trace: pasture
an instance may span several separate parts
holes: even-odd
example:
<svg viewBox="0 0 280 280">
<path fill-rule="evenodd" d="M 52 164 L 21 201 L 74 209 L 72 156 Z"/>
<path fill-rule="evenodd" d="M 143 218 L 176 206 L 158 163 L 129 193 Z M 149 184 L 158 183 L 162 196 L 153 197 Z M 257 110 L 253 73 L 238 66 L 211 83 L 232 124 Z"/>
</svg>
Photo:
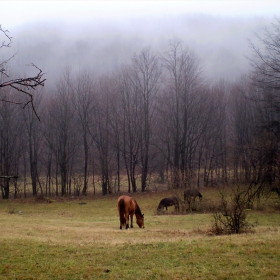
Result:
<svg viewBox="0 0 280 280">
<path fill-rule="evenodd" d="M 137 201 L 142 211 L 145 215 L 145 229 L 140 229 L 134 222 L 134 228 L 127 230 L 119 230 L 119 219 L 117 209 L 117 199 L 119 195 L 78 197 L 63 199 L 56 198 L 48 200 L 38 201 L 34 199 L 0 200 L 0 234 L 1 238 L 0 271 L 0 279 L 185 279 L 279 279 L 280 271 L 280 214 L 278 210 L 266 207 L 268 202 L 264 201 L 259 210 L 249 210 L 249 221 L 254 225 L 252 233 L 226 236 L 217 236 L 210 233 L 213 220 L 212 214 L 204 210 L 210 208 L 205 206 L 210 205 L 213 198 L 213 190 L 208 190 L 203 193 L 203 202 L 197 202 L 198 211 L 188 214 L 174 214 L 172 206 L 161 215 L 157 214 L 156 209 L 160 200 L 172 194 L 165 192 L 152 192 L 131 194 Z M 275 197 L 270 203 L 279 204 L 279 199 Z"/>
</svg>

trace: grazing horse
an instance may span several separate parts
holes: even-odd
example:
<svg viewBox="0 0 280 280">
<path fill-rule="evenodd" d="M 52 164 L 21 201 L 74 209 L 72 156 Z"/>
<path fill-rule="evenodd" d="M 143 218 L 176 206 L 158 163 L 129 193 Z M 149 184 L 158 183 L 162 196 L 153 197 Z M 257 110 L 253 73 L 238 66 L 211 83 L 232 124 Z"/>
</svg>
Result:
<svg viewBox="0 0 280 280">
<path fill-rule="evenodd" d="M 136 200 L 131 197 L 124 195 L 123 195 L 118 198 L 117 204 L 119 213 L 120 221 L 120 228 L 121 230 L 123 225 L 126 225 L 126 229 L 130 228 L 129 227 L 129 216 L 130 218 L 130 225 L 132 229 L 133 227 L 133 215 L 137 216 L 136 217 L 136 221 L 139 227 L 140 228 L 144 228 L 144 214 L 142 214 L 139 206 L 136 201 Z"/>
<path fill-rule="evenodd" d="M 202 194 L 196 189 L 186 189 L 184 193 L 184 199 L 185 201 L 190 199 L 192 196 L 194 199 L 194 201 L 196 197 L 199 197 L 200 201 L 202 200 Z"/>
<path fill-rule="evenodd" d="M 194 209 L 195 205 L 195 201 L 196 197 L 199 197 L 200 201 L 202 200 L 202 194 L 196 189 L 186 189 L 184 192 L 184 198 L 185 206 L 187 202 L 188 208 L 188 210 L 191 211 Z"/>
<path fill-rule="evenodd" d="M 174 196 L 174 197 L 167 198 L 163 198 L 160 202 L 157 208 L 157 210 L 160 210 L 164 208 L 165 207 L 167 211 L 167 207 L 172 206 L 174 205 L 175 207 L 175 211 L 179 211 L 179 202 L 178 198 Z"/>
</svg>

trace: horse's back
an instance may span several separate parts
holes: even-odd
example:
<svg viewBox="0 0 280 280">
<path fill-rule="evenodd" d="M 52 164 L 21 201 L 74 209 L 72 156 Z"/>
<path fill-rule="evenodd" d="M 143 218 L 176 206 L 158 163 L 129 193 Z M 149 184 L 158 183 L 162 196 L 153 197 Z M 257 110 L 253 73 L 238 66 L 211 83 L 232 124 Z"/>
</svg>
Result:
<svg viewBox="0 0 280 280">
<path fill-rule="evenodd" d="M 118 199 L 118 203 L 122 200 L 125 204 L 129 203 L 133 200 L 130 196 L 124 195 L 120 196 Z"/>
<path fill-rule="evenodd" d="M 161 200 L 158 206 L 158 209 L 165 207 L 176 205 L 176 207 L 179 203 L 179 202 L 178 198 L 174 196 L 175 197 L 164 198 Z"/>
<path fill-rule="evenodd" d="M 161 205 L 162 203 L 162 205 L 166 203 L 167 202 L 167 198 L 163 198 L 163 200 L 162 198 L 159 204 Z"/>
<path fill-rule="evenodd" d="M 184 193 L 184 198 L 191 197 L 195 197 L 199 196 L 201 198 L 202 196 L 198 189 L 186 189 Z"/>
<path fill-rule="evenodd" d="M 170 198 L 164 198 L 160 201 L 159 205 L 163 206 L 167 206 L 165 205 L 170 206 L 168 205 L 173 203 L 173 200 Z"/>
<path fill-rule="evenodd" d="M 118 198 L 118 205 L 120 208 L 120 204 L 124 204 L 122 205 L 125 210 L 126 211 L 130 211 L 134 208 L 135 208 L 136 201 L 131 197 L 126 195 L 123 195 Z"/>
<path fill-rule="evenodd" d="M 175 204 L 179 203 L 179 201 L 178 197 L 174 196 L 170 198 L 174 201 Z"/>
</svg>

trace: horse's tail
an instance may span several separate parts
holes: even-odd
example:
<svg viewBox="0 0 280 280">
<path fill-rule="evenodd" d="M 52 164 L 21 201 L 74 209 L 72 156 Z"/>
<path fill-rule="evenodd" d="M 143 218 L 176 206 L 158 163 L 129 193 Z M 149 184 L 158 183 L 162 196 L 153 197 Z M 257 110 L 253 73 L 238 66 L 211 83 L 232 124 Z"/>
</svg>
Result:
<svg viewBox="0 0 280 280">
<path fill-rule="evenodd" d="M 125 206 L 124 199 L 120 199 L 118 206 L 119 206 L 119 211 L 120 221 L 121 225 L 122 225 L 126 224 L 125 215 Z"/>
</svg>

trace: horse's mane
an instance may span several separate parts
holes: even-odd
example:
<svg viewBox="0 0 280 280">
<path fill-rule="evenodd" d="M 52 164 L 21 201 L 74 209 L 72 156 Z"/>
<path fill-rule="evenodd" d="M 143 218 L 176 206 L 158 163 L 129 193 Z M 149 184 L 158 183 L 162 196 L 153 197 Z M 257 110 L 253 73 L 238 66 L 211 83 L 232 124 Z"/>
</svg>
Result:
<svg viewBox="0 0 280 280">
<path fill-rule="evenodd" d="M 143 216 L 143 215 L 139 206 L 137 202 L 135 201 L 137 200 L 134 200 L 136 205 L 135 214 L 137 214 L 141 216 Z"/>
</svg>

